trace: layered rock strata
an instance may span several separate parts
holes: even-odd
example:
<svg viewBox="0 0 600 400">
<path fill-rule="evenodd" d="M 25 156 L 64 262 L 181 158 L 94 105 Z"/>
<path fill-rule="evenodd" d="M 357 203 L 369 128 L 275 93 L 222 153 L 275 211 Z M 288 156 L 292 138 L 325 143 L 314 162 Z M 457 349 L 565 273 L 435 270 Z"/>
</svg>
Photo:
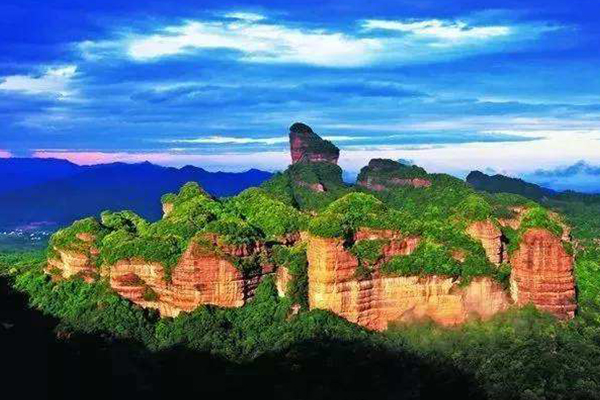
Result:
<svg viewBox="0 0 600 400">
<path fill-rule="evenodd" d="M 249 255 L 261 248 L 233 247 L 208 247 L 192 241 L 179 261 L 170 271 L 170 279 L 167 278 L 165 268 L 161 263 L 146 261 L 142 259 L 124 259 L 111 266 L 103 267 L 100 273 L 109 280 L 110 286 L 122 296 L 143 307 L 157 309 L 162 316 L 175 316 L 184 311 L 192 311 L 202 304 L 210 304 L 225 307 L 240 307 L 253 297 L 256 288 L 264 276 L 272 273 L 273 265 L 264 265 L 262 270 L 250 275 L 244 274 L 233 264 L 231 256 L 244 257 Z M 61 259 L 49 259 L 49 267 L 58 270 L 64 279 L 85 271 L 89 282 L 100 274 L 96 265 L 83 253 L 67 251 L 59 251 Z M 286 275 L 277 275 L 283 282 L 277 282 L 277 286 L 285 286 Z"/>
<path fill-rule="evenodd" d="M 339 156 L 339 149 L 329 141 L 323 139 L 313 132 L 309 126 L 301 123 L 295 123 L 290 128 L 289 136 L 290 142 L 292 161 L 293 164 L 303 161 L 308 162 L 325 162 L 333 164 L 337 164 Z"/>
<path fill-rule="evenodd" d="M 422 278 L 414 276 L 408 277 L 382 276 L 377 268 L 367 278 L 357 278 L 355 273 L 359 261 L 346 249 L 342 240 L 335 239 L 311 237 L 308 244 L 309 278 L 309 304 L 311 309 L 319 308 L 329 310 L 351 321 L 371 329 L 380 330 L 386 329 L 389 322 L 429 319 L 444 325 L 452 325 L 462 323 L 473 317 L 487 318 L 508 307 L 511 301 L 500 285 L 488 278 L 480 278 L 473 281 L 467 287 L 461 288 L 456 280 L 451 278 L 432 276 Z M 389 251 L 388 255 L 408 255 L 415 249 L 408 238 L 406 244 L 395 246 L 399 251 Z"/>
<path fill-rule="evenodd" d="M 474 239 L 481 242 L 486 254 L 488 260 L 496 265 L 500 264 L 506 260 L 506 248 L 501 230 L 491 220 L 486 220 L 484 221 L 478 221 L 473 223 L 466 228 L 466 233 Z"/>
<path fill-rule="evenodd" d="M 512 274 L 510 279 L 511 285 L 511 294 L 517 305 L 523 305 L 531 303 L 538 308 L 551 313 L 560 318 L 568 319 L 573 317 L 576 309 L 575 285 L 573 273 L 573 256 L 566 251 L 560 238 L 543 229 L 533 228 L 526 231 L 522 236 L 520 246 L 511 257 Z"/>
<path fill-rule="evenodd" d="M 87 282 L 91 282 L 97 277 L 98 273 L 94 259 L 98 256 L 99 252 L 94 245 L 95 236 L 85 233 L 80 233 L 76 235 L 82 244 L 81 248 L 77 250 L 67 249 L 62 249 L 54 248 L 55 257 L 49 257 L 45 271 L 55 277 L 70 278 L 76 276 L 82 277 Z"/>
</svg>

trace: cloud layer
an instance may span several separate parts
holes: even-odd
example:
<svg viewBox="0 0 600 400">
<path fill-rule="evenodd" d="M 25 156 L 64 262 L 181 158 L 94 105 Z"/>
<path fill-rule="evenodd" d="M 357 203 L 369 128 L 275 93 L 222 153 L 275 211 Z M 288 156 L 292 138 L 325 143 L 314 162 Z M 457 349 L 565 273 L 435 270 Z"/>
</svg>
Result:
<svg viewBox="0 0 600 400">
<path fill-rule="evenodd" d="M 278 170 L 287 166 L 287 127 L 298 120 L 310 124 L 317 132 L 335 141 L 342 149 L 342 166 L 355 171 L 373 157 L 408 158 L 433 170 L 464 174 L 470 169 L 491 167 L 512 174 L 521 174 L 573 164 L 582 159 L 593 165 L 600 164 L 599 141 L 600 93 L 599 11 L 594 5 L 582 4 L 575 8 L 564 0 L 509 2 L 497 0 L 452 2 L 443 6 L 434 2 L 399 5 L 380 0 L 367 3 L 326 0 L 297 2 L 211 0 L 167 2 L 95 2 L 91 4 L 57 0 L 50 5 L 38 2 L 9 0 L 0 6 L 0 116 L 4 120 L 0 135 L 1 155 L 63 156 L 81 163 L 148 160 L 171 165 L 190 163 L 221 169 L 265 168 Z"/>
</svg>

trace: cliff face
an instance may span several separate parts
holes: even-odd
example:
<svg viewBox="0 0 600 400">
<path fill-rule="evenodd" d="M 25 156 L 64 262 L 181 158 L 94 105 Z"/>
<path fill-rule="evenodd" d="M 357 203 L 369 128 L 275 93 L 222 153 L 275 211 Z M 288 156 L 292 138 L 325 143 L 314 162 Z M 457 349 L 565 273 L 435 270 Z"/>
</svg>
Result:
<svg viewBox="0 0 600 400">
<path fill-rule="evenodd" d="M 501 264 L 504 261 L 506 261 L 506 256 L 505 247 L 501 230 L 490 220 L 483 221 L 479 221 L 472 224 L 467 227 L 466 233 L 474 239 L 481 242 L 489 261 L 497 265 Z"/>
<path fill-rule="evenodd" d="M 148 263 L 142 260 L 122 260 L 110 268 L 110 284 L 115 291 L 139 305 L 158 309 L 162 316 L 176 316 L 182 311 L 191 311 L 203 304 L 210 304 L 225 307 L 239 307 L 252 297 L 254 290 L 260 281 L 262 274 L 258 274 L 253 277 L 244 277 L 240 271 L 229 261 L 193 242 L 183 255 L 178 264 L 171 270 L 171 282 L 166 282 L 163 265 L 156 263 Z"/>
<path fill-rule="evenodd" d="M 359 261 L 345 249 L 342 240 L 311 237 L 308 244 L 309 276 L 309 304 L 311 309 L 318 308 L 329 310 L 351 321 L 371 329 L 381 330 L 386 329 L 389 322 L 429 319 L 444 325 L 459 324 L 475 316 L 485 319 L 502 310 L 506 309 L 511 302 L 502 287 L 488 278 L 478 278 L 465 288 L 459 287 L 457 282 L 450 278 L 432 276 L 424 278 L 414 276 L 408 277 L 396 277 L 382 276 L 377 269 L 368 277 L 360 279 L 354 275 Z M 410 254 L 414 249 L 414 238 L 406 240 L 405 245 L 396 244 L 397 251 L 388 251 L 388 255 Z"/>
<path fill-rule="evenodd" d="M 290 128 L 289 134 L 292 160 L 293 164 L 301 161 L 316 162 L 325 162 L 337 164 L 339 156 L 339 149 L 330 142 L 321 138 L 316 134 L 312 130 L 309 126 L 301 123 L 295 123 Z"/>
<path fill-rule="evenodd" d="M 97 268 L 94 259 L 99 253 L 93 244 L 95 237 L 89 234 L 81 233 L 76 236 L 83 242 L 83 247 L 81 250 L 57 249 L 53 249 L 56 255 L 55 257 L 50 257 L 45 271 L 56 277 L 70 278 L 74 276 L 80 276 L 87 282 L 93 281 L 97 275 Z"/>
<path fill-rule="evenodd" d="M 261 271 L 250 274 L 243 274 L 230 260 L 230 256 L 244 257 L 260 251 L 260 247 L 208 247 L 192 241 L 179 261 L 171 270 L 171 280 L 165 278 L 165 267 L 160 263 L 146 261 L 142 259 L 124 259 L 111 266 L 103 266 L 100 271 L 88 255 L 83 252 L 64 250 L 58 250 L 61 259 L 49 259 L 46 271 L 59 278 L 69 278 L 76 275 L 81 276 L 90 283 L 101 275 L 108 279 L 110 285 L 118 294 L 143 307 L 158 309 L 161 315 L 173 317 L 184 311 L 192 311 L 202 304 L 210 304 L 225 307 L 240 307 L 253 297 L 256 288 L 264 276 L 272 273 L 272 265 L 264 265 Z M 284 288 L 290 276 L 281 273 L 276 276 L 277 286 Z"/>
<path fill-rule="evenodd" d="M 386 182 L 382 182 L 378 179 L 369 176 L 361 180 L 357 181 L 357 185 L 365 188 L 371 190 L 379 192 L 384 190 L 389 189 L 394 186 L 411 186 L 416 188 L 420 188 L 432 186 L 430 180 L 419 178 L 414 178 L 410 179 L 406 178 L 391 178 Z"/>
<path fill-rule="evenodd" d="M 524 214 L 527 209 L 524 207 L 511 207 L 510 209 L 515 215 L 511 218 L 503 218 L 497 219 L 501 226 L 505 227 L 509 227 L 516 230 L 520 227 Z"/>
<path fill-rule="evenodd" d="M 573 317 L 576 309 L 575 286 L 573 274 L 573 257 L 565 251 L 560 238 L 553 235 L 545 229 L 533 228 L 528 230 L 523 234 L 521 243 L 519 248 L 511 257 L 512 272 L 511 277 L 511 294 L 517 305 L 524 305 L 530 303 L 541 309 L 549 312 L 560 318 L 567 319 Z"/>
<path fill-rule="evenodd" d="M 173 203 L 167 202 L 166 202 L 162 203 L 163 218 L 167 217 L 172 211 L 174 207 Z"/>
</svg>

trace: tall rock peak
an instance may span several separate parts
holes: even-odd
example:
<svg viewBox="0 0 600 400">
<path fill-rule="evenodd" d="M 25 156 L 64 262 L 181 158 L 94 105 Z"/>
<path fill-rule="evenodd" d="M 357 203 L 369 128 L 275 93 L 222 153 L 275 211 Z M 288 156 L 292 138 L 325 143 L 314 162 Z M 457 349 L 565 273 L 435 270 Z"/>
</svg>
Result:
<svg viewBox="0 0 600 400">
<path fill-rule="evenodd" d="M 339 149 L 329 141 L 323 139 L 312 130 L 308 125 L 298 122 L 292 125 L 289 132 L 292 161 L 293 164 L 300 162 L 325 162 L 333 164 L 337 164 L 339 156 Z"/>
</svg>

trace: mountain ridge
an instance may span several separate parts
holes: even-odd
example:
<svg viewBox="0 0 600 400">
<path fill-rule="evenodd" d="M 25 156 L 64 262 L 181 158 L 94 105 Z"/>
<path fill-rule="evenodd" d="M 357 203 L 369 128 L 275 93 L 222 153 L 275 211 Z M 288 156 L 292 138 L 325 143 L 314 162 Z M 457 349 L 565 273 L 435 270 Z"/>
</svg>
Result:
<svg viewBox="0 0 600 400">
<path fill-rule="evenodd" d="M 292 165 L 257 188 L 251 188 L 225 201 L 213 198 L 196 183 L 185 183 L 178 192 L 162 195 L 163 218 L 153 223 L 130 211 L 103 212 L 100 219 L 86 218 L 55 234 L 50 241 L 46 271 L 56 280 L 80 277 L 88 282 L 107 281 L 115 292 L 143 308 L 157 309 L 162 317 L 174 317 L 207 304 L 232 308 L 249 305 L 264 280 L 274 282 L 279 296 L 289 300 L 291 313 L 322 308 L 369 329 L 384 330 L 393 321 L 410 322 L 428 319 L 443 325 L 460 325 L 474 318 L 486 319 L 513 306 L 521 307 L 529 303 L 562 319 L 572 319 L 577 308 L 569 228 L 557 214 L 519 196 L 510 197 L 479 194 L 466 182 L 445 174 L 430 174 L 421 168 L 387 160 L 373 160 L 361 172 L 360 185 L 345 185 L 337 162 L 338 148 L 322 141 L 308 126 L 295 124 L 290 129 Z"/>
<path fill-rule="evenodd" d="M 159 166 L 148 162 L 131 164 L 119 162 L 89 166 L 78 166 L 65 160 L 29 159 L 21 159 L 15 164 L 34 164 L 38 166 L 58 165 L 69 166 L 69 171 L 52 178 L 47 174 L 37 173 L 38 178 L 30 186 L 22 185 L 9 191 L 0 192 L 0 207 L 12 212 L 0 215 L 0 226 L 13 226 L 39 221 L 51 221 L 57 224 L 67 224 L 86 215 L 98 213 L 106 209 L 115 209 L 132 208 L 148 219 L 158 219 L 161 214 L 160 203 L 156 200 L 163 194 L 177 189 L 189 180 L 201 183 L 206 190 L 216 197 L 234 195 L 249 187 L 258 185 L 273 175 L 268 172 L 252 169 L 241 173 L 219 172 L 209 172 L 202 168 L 193 166 L 185 166 L 180 168 Z M 0 176 L 9 176 L 8 172 L 3 174 L 3 166 L 16 163 L 0 160 Z M 19 173 L 9 172 L 14 179 L 26 179 L 26 171 Z"/>
</svg>

